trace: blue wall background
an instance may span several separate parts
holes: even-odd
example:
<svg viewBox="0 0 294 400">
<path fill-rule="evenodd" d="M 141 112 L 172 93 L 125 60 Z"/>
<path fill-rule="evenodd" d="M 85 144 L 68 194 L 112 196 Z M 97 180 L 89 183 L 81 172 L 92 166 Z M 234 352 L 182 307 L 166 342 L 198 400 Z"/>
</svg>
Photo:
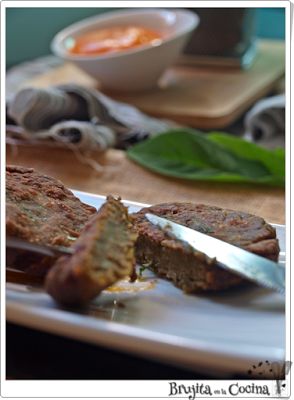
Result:
<svg viewBox="0 0 294 400">
<path fill-rule="evenodd" d="M 36 58 L 50 54 L 50 43 L 55 34 L 65 27 L 79 20 L 111 10 L 111 8 L 6 8 L 6 67 L 8 68 L 21 62 L 32 60 Z M 285 8 L 258 8 L 256 14 L 256 35 L 262 38 L 281 39 L 285 39 Z"/>
<path fill-rule="evenodd" d="M 262 38 L 279 39 L 285 40 L 285 8 L 258 8 L 256 15 L 256 35 Z"/>
</svg>

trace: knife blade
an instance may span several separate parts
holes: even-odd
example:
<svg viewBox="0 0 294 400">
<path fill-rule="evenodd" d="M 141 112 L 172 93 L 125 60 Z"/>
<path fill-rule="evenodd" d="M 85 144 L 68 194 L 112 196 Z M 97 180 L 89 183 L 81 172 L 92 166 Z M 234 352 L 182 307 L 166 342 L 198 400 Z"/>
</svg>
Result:
<svg viewBox="0 0 294 400">
<path fill-rule="evenodd" d="M 70 255 L 74 253 L 74 249 L 62 246 L 55 246 L 53 247 L 32 243 L 24 239 L 13 237 L 6 237 L 6 248 L 11 249 L 20 250 L 24 250 L 35 253 L 41 254 L 45 256 L 55 257 L 56 258 L 60 257 L 64 255 Z"/>
<path fill-rule="evenodd" d="M 146 213 L 145 216 L 151 223 L 165 231 L 171 237 L 186 242 L 196 250 L 205 254 L 210 258 L 216 258 L 216 263 L 221 267 L 228 270 L 269 289 L 275 290 L 281 293 L 285 293 L 285 267 L 275 262 L 220 240 L 179 224 L 153 214 Z"/>
</svg>

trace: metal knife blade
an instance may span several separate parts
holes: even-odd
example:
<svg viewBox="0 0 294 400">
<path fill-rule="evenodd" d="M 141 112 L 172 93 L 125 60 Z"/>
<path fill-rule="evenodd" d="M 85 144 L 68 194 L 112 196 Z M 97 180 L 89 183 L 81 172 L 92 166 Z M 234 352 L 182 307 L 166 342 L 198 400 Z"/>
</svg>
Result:
<svg viewBox="0 0 294 400">
<path fill-rule="evenodd" d="M 269 289 L 275 290 L 281 293 L 285 293 L 285 267 L 275 262 L 232 245 L 221 240 L 215 238 L 155 215 L 146 213 L 146 218 L 153 224 L 164 230 L 167 234 L 173 238 L 186 242 L 195 249 L 205 254 L 210 258 L 215 258 L 219 266 L 254 282 Z"/>
<path fill-rule="evenodd" d="M 24 239 L 13 237 L 6 237 L 6 247 L 10 249 L 20 250 L 24 250 L 40 254 L 47 256 L 58 258 L 64 255 L 70 255 L 74 253 L 74 249 L 61 246 L 55 246 L 53 247 L 32 243 Z"/>
</svg>

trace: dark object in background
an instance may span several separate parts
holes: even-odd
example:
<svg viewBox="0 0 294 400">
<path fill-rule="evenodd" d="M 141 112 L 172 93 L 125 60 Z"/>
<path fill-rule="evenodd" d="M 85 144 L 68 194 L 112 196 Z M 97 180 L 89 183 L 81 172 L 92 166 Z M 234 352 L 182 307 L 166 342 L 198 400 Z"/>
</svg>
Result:
<svg viewBox="0 0 294 400">
<path fill-rule="evenodd" d="M 200 23 L 198 27 L 192 35 L 185 48 L 182 55 L 178 60 L 178 64 L 185 65 L 205 65 L 231 67 L 248 68 L 252 63 L 257 53 L 257 39 L 255 36 L 256 9 L 252 8 L 188 8 L 200 17 Z"/>
<path fill-rule="evenodd" d="M 73 339 L 29 328 L 11 323 L 6 323 L 6 373 L 8 378 L 23 380 L 121 380 L 189 380 L 221 379 L 217 376 L 209 375 L 199 367 L 201 373 L 176 366 L 161 363 L 160 360 L 149 360 L 130 354 L 120 352 L 112 349 Z M 231 375 L 229 379 L 242 380 L 248 380 L 253 378 L 244 371 L 244 375 Z"/>
<path fill-rule="evenodd" d="M 109 380 L 127 379 L 154 380 L 167 379 L 178 380 L 182 379 L 191 380 L 212 379 L 203 373 L 195 372 L 170 365 L 163 364 L 159 361 L 145 359 L 108 348 L 76 340 L 14 324 L 6 323 L 6 370 L 7 376 L 13 379 L 26 380 Z M 234 377 L 235 379 L 243 377 Z"/>
</svg>

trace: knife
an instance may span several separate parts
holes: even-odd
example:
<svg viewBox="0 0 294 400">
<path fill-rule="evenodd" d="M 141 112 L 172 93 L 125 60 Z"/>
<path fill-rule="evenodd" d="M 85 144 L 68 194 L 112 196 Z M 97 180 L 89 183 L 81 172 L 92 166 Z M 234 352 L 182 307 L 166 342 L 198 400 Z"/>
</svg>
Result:
<svg viewBox="0 0 294 400">
<path fill-rule="evenodd" d="M 74 249 L 62 246 L 55 246 L 53 247 L 32 243 L 24 239 L 13 237 L 6 237 L 6 248 L 11 249 L 20 250 L 24 250 L 35 253 L 41 254 L 45 256 L 48 256 L 56 258 L 60 257 L 64 255 L 70 255 L 74 253 Z"/>
<path fill-rule="evenodd" d="M 196 250 L 206 254 L 210 258 L 216 258 L 216 263 L 221 267 L 269 289 L 275 290 L 281 293 L 285 293 L 285 267 L 275 262 L 215 238 L 155 215 L 147 213 L 145 216 L 151 223 L 160 228 L 173 238 L 186 242 Z"/>
</svg>

